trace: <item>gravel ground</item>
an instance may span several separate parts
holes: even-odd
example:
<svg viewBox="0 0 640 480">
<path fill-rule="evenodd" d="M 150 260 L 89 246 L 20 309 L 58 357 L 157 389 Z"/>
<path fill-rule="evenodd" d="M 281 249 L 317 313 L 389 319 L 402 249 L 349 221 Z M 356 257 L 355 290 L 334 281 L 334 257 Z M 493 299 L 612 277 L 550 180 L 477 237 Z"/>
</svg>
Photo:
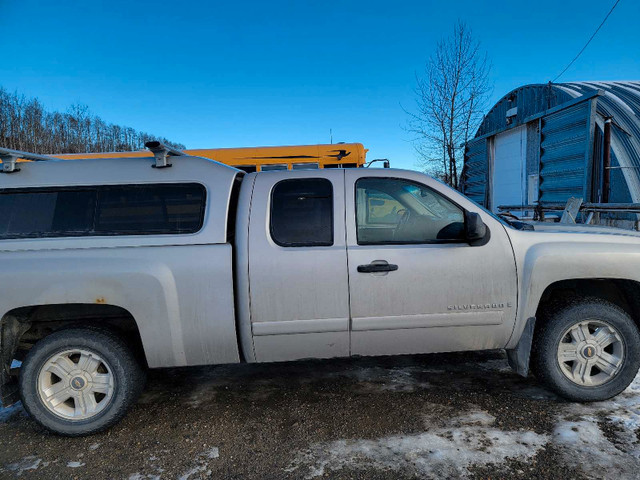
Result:
<svg viewBox="0 0 640 480">
<path fill-rule="evenodd" d="M 387 358 L 299 362 L 290 364 L 229 366 L 151 371 L 145 394 L 123 422 L 107 432 L 87 438 L 65 439 L 45 432 L 27 417 L 20 405 L 0 410 L 0 478 L 185 479 L 291 479 L 306 478 L 373 479 L 463 478 L 480 479 L 519 478 L 636 478 L 640 467 L 640 377 L 623 394 L 608 402 L 583 405 L 565 402 L 539 387 L 533 378 L 524 379 L 511 372 L 501 351 Z"/>
</svg>

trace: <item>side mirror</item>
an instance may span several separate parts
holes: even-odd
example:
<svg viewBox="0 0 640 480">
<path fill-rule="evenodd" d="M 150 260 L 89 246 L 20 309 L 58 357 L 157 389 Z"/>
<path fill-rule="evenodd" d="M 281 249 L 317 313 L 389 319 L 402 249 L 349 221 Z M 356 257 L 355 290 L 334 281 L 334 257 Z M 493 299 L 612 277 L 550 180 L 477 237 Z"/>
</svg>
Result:
<svg viewBox="0 0 640 480">
<path fill-rule="evenodd" d="M 465 212 L 465 237 L 470 245 L 484 245 L 488 240 L 489 232 L 487 227 L 482 220 L 479 214 L 474 212 Z"/>
</svg>

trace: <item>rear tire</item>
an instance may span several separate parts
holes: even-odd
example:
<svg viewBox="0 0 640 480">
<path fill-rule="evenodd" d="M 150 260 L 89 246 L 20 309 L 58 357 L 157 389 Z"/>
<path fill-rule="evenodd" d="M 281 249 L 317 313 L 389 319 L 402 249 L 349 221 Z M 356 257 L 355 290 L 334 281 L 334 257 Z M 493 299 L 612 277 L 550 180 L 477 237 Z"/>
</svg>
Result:
<svg viewBox="0 0 640 480">
<path fill-rule="evenodd" d="M 629 315 L 617 306 L 604 300 L 592 298 L 573 299 L 563 306 L 557 305 L 547 310 L 541 319 L 542 323 L 535 336 L 532 354 L 532 369 L 539 380 L 549 388 L 569 400 L 582 402 L 607 400 L 617 395 L 627 388 L 634 379 L 640 366 L 640 334 L 635 323 Z"/>
<path fill-rule="evenodd" d="M 130 406 L 134 403 L 144 387 L 145 373 L 131 351 L 120 338 L 108 331 L 89 328 L 73 328 L 58 331 L 38 341 L 28 354 L 20 369 L 20 395 L 25 409 L 36 421 L 49 430 L 64 436 L 80 436 L 92 434 L 105 430 L 123 418 Z"/>
</svg>

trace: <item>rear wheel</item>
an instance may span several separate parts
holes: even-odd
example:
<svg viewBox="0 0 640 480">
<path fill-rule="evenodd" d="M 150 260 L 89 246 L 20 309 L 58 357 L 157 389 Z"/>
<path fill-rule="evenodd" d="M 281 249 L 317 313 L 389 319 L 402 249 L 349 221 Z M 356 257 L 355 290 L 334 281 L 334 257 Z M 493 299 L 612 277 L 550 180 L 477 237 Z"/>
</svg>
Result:
<svg viewBox="0 0 640 480">
<path fill-rule="evenodd" d="M 21 367 L 20 374 L 20 392 L 23 405 L 32 417 L 46 428 L 62 435 L 77 436 L 99 432 L 111 426 L 121 419 L 142 390 L 144 383 L 144 372 L 124 342 L 109 332 L 93 329 L 75 328 L 56 332 L 39 341 L 30 351 Z"/>
<path fill-rule="evenodd" d="M 611 303 L 597 299 L 577 299 L 566 305 L 557 307 L 547 312 L 541 320 L 543 324 L 537 332 L 534 342 L 532 361 L 535 374 L 544 384 L 562 396 L 574 401 L 597 401 L 609 399 L 623 391 L 634 379 L 640 366 L 640 335 L 634 322 L 627 313 Z"/>
</svg>

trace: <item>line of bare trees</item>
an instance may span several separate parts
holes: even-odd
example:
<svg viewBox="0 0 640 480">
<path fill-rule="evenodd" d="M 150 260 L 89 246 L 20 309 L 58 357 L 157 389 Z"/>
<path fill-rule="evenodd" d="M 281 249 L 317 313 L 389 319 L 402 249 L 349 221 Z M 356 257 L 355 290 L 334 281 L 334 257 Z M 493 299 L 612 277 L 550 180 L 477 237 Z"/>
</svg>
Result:
<svg viewBox="0 0 640 480">
<path fill-rule="evenodd" d="M 146 141 L 158 140 L 175 148 L 184 149 L 184 145 L 180 144 L 124 126 L 108 123 L 90 112 L 86 105 L 73 105 L 65 112 L 47 111 L 39 100 L 10 92 L 0 86 L 0 147 L 45 154 L 121 151 L 131 151 L 143 149 Z"/>
<path fill-rule="evenodd" d="M 438 42 L 434 53 L 427 62 L 423 76 L 416 75 L 416 110 L 408 113 L 410 118 L 408 130 L 416 136 L 414 144 L 422 165 L 425 170 L 453 187 L 458 188 L 464 152 L 464 145 L 473 135 L 482 119 L 488 97 L 492 89 L 489 79 L 490 65 L 486 53 L 482 52 L 480 42 L 475 39 L 470 28 L 464 22 L 459 22 L 454 26 L 453 35 Z"/>
</svg>

